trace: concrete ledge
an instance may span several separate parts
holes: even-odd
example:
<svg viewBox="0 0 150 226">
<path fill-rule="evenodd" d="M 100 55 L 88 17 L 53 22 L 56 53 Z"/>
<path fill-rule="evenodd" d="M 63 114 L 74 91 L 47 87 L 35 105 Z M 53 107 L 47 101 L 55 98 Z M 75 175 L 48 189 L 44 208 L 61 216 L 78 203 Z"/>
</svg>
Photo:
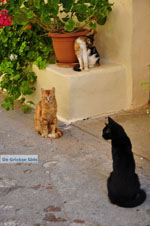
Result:
<svg viewBox="0 0 150 226">
<path fill-rule="evenodd" d="M 37 75 L 36 92 L 30 97 L 36 104 L 41 98 L 41 93 L 40 91 L 41 87 L 47 89 L 54 87 L 56 88 L 56 95 L 58 106 L 58 118 L 62 120 L 62 121 L 71 122 L 90 117 L 93 117 L 119 111 L 127 108 L 126 81 L 126 70 L 124 66 L 119 64 L 109 63 L 103 63 L 100 67 L 92 69 L 88 72 L 76 72 L 71 69 L 73 68 L 61 68 L 55 65 L 48 65 L 45 70 L 39 70 L 35 65 L 33 68 Z"/>
</svg>

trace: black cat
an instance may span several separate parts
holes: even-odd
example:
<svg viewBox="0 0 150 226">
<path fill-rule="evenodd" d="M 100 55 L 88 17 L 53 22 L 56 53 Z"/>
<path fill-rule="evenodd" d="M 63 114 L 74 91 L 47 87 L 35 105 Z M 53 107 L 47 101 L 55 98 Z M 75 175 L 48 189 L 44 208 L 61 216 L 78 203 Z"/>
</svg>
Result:
<svg viewBox="0 0 150 226">
<path fill-rule="evenodd" d="M 126 134 L 122 126 L 117 123 L 112 119 L 108 116 L 108 125 L 107 123 L 105 128 L 104 126 L 102 137 L 107 140 L 112 140 L 112 152 L 113 166 L 113 170 L 110 175 L 107 181 L 108 196 L 111 202 L 112 203 L 117 205 L 121 207 L 132 208 L 130 207 L 135 207 L 141 204 L 145 201 L 146 197 L 146 194 L 144 190 L 140 189 L 140 183 L 138 177 L 138 176 L 135 172 L 135 163 L 132 151 L 132 146 L 129 138 Z"/>
</svg>

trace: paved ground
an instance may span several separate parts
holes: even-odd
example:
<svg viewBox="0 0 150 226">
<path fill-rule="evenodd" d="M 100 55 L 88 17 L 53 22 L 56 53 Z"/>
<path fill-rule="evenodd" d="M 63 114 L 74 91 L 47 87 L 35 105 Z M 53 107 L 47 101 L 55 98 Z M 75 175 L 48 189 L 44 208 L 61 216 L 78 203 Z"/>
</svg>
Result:
<svg viewBox="0 0 150 226">
<path fill-rule="evenodd" d="M 5 154 L 30 154 L 39 156 L 39 164 L 0 164 L 0 226 L 83 226 L 150 226 L 150 115 L 146 115 L 145 110 L 130 113 L 126 112 L 111 116 L 117 121 L 123 125 L 132 142 L 137 167 L 136 170 L 140 178 L 142 186 L 147 192 L 147 199 L 145 203 L 136 208 L 130 209 L 126 209 L 110 204 L 107 197 L 106 182 L 108 176 L 112 168 L 111 152 L 110 151 L 111 147 L 109 142 L 104 141 L 101 137 L 101 132 L 104 125 L 104 118 L 81 121 L 69 126 L 59 123 L 65 135 L 62 138 L 55 140 L 46 139 L 41 137 L 34 132 L 33 121 L 33 112 L 27 115 L 23 114 L 19 108 L 15 111 L 7 112 L 0 110 L 0 155 Z"/>
</svg>

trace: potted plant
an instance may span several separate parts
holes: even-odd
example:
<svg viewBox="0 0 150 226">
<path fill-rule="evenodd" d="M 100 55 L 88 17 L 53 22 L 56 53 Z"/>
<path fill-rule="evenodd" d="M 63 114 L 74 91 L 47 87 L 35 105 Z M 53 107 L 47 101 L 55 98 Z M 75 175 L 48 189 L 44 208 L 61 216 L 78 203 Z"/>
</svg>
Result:
<svg viewBox="0 0 150 226">
<path fill-rule="evenodd" d="M 8 9 L 7 11 L 6 7 L 6 0 L 0 0 L 0 90 L 4 91 L 3 102 L 0 106 L 8 111 L 15 108 L 17 100 L 23 105 L 23 110 L 25 113 L 31 110 L 28 104 L 33 104 L 33 102 L 29 101 L 29 97 L 28 95 L 32 94 L 35 90 L 34 82 L 36 82 L 37 75 L 32 71 L 32 65 L 35 64 L 40 69 L 45 69 L 48 63 L 54 63 L 54 53 L 52 45 L 52 41 L 49 37 L 45 36 L 43 38 L 43 29 L 37 24 L 33 24 L 31 30 L 29 26 L 25 25 L 16 24 L 13 17 L 10 17 L 13 13 L 13 6 L 10 0 L 9 10 L 12 7 L 10 16 Z M 15 13 L 17 13 L 17 9 L 19 9 L 18 4 L 14 9 Z M 26 96 L 28 96 L 28 100 L 26 100 Z"/>
<path fill-rule="evenodd" d="M 53 40 L 53 44 L 57 60 L 62 63 L 72 63 L 77 60 L 74 51 L 73 45 L 74 41 L 78 36 L 85 35 L 88 33 L 88 29 L 96 29 L 97 24 L 104 25 L 106 21 L 108 15 L 112 8 L 113 4 L 109 3 L 109 0 L 27 0 L 29 1 L 23 0 L 18 1 L 14 0 L 10 0 L 6 2 L 6 6 L 15 23 L 24 25 L 26 29 L 32 29 L 32 24 L 36 23 L 43 28 L 47 33 Z M 62 58 L 62 53 L 65 58 Z"/>
</svg>

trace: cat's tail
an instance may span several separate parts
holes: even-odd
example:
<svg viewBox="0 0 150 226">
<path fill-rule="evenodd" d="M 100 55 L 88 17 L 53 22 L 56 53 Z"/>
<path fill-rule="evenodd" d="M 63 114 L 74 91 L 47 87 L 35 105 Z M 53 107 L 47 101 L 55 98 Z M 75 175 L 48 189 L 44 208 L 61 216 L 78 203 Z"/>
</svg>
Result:
<svg viewBox="0 0 150 226">
<path fill-rule="evenodd" d="M 60 138 L 62 135 L 63 137 L 63 132 L 58 128 L 56 128 L 56 132 L 53 134 L 49 134 L 48 137 L 53 139 Z"/>
<path fill-rule="evenodd" d="M 56 131 L 55 135 L 56 133 L 56 138 L 61 138 L 59 137 L 63 136 L 63 131 L 62 133 L 61 129 L 57 128 Z"/>
<path fill-rule="evenodd" d="M 121 207 L 128 208 L 132 208 L 140 205 L 144 202 L 146 198 L 146 194 L 144 190 L 140 189 L 135 198 L 136 199 L 123 201 L 121 202 L 117 202 L 116 204 Z"/>
<path fill-rule="evenodd" d="M 73 68 L 73 70 L 76 71 L 80 72 L 81 71 L 80 66 L 79 64 L 75 65 Z"/>
</svg>

